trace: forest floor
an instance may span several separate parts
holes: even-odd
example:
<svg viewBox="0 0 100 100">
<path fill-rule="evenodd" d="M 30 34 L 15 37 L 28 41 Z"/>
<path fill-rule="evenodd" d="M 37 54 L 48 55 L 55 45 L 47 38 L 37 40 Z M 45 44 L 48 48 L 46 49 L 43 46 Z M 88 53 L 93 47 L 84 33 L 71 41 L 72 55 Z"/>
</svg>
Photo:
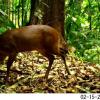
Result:
<svg viewBox="0 0 100 100">
<path fill-rule="evenodd" d="M 67 75 L 67 73 L 65 73 L 65 68 L 62 60 L 58 57 L 56 57 L 49 75 L 48 81 L 46 82 L 43 77 L 45 74 L 46 68 L 48 65 L 48 60 L 40 54 L 37 52 L 29 52 L 25 53 L 19 53 L 17 57 L 15 62 L 14 62 L 12 67 L 11 67 L 9 84 L 5 85 L 4 81 L 4 77 L 6 74 L 6 66 L 4 65 L 0 65 L 0 93 L 100 93 L 100 65 L 96 64 L 92 64 L 88 62 L 83 62 L 76 59 L 74 57 L 68 56 L 66 62 L 70 69 L 71 73 L 71 75 Z"/>
</svg>

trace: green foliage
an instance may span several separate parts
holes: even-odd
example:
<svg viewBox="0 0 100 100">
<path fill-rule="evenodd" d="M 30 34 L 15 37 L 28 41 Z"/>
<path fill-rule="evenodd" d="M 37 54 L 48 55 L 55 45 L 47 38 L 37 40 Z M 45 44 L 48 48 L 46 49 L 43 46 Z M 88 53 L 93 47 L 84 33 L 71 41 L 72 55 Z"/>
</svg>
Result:
<svg viewBox="0 0 100 100">
<path fill-rule="evenodd" d="M 6 28 L 5 27 L 1 27 L 0 30 L 0 35 L 2 35 L 2 33 L 6 31 Z"/>
<path fill-rule="evenodd" d="M 7 30 L 9 28 L 13 28 L 22 26 L 27 25 L 25 24 L 29 21 L 30 9 L 30 0 L 6 0 L 8 1 L 4 0 L 6 1 L 0 1 L 0 27 L 6 27 L 7 25 Z"/>
<path fill-rule="evenodd" d="M 100 53 L 100 2 L 97 0 L 82 0 L 84 1 L 69 0 L 69 2 L 66 0 L 66 5 L 65 12 L 66 10 L 65 23 L 65 33 L 66 37 L 68 40 L 69 44 L 75 47 L 76 49 L 75 53 L 78 57 L 83 59 L 84 60 L 89 61 L 95 63 L 99 63 L 100 65 L 100 56 L 98 56 Z"/>
<path fill-rule="evenodd" d="M 7 30 L 7 29 L 16 28 L 16 27 L 13 23 L 13 22 L 8 19 L 7 14 L 0 9 L 0 15 L 1 13 L 0 20 L 0 34 L 1 34 Z"/>
<path fill-rule="evenodd" d="M 100 47 L 98 46 L 91 49 L 85 50 L 84 55 L 85 60 L 92 62 L 94 61 L 96 63 L 100 63 Z"/>
</svg>

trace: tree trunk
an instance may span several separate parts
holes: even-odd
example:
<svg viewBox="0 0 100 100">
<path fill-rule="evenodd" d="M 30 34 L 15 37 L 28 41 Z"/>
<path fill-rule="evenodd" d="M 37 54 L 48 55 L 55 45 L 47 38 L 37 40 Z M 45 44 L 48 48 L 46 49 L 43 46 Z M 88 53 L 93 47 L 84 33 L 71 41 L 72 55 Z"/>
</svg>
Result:
<svg viewBox="0 0 100 100">
<path fill-rule="evenodd" d="M 36 9 L 36 4 L 40 1 L 36 0 L 31 0 L 31 5 L 30 18 L 29 23 L 27 23 L 27 25 L 36 24 L 38 23 L 38 17 L 35 16 L 34 13 Z"/>
<path fill-rule="evenodd" d="M 43 24 L 46 24 L 51 26 L 58 30 L 64 37 L 64 10 L 65 0 L 43 0 L 44 7 L 43 8 L 44 12 L 43 19 Z"/>
</svg>

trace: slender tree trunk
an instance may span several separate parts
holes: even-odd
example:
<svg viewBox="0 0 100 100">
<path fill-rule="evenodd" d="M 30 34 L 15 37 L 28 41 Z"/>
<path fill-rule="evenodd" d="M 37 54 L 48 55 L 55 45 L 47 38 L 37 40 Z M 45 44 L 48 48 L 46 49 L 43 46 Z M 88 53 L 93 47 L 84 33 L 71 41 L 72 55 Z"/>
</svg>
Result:
<svg viewBox="0 0 100 100">
<path fill-rule="evenodd" d="M 89 6 L 89 11 L 88 18 L 90 25 L 89 24 L 89 29 L 92 30 L 92 20 L 91 9 L 91 5 L 90 0 L 88 0 Z"/>
<path fill-rule="evenodd" d="M 22 0 L 21 4 L 22 2 L 22 27 L 24 23 L 24 0 Z"/>
<path fill-rule="evenodd" d="M 13 7 L 14 1 L 12 1 L 11 3 L 12 7 L 11 5 L 12 10 L 11 8 L 12 12 L 12 23 L 14 20 L 14 11 Z"/>
<path fill-rule="evenodd" d="M 34 13 L 36 9 L 36 4 L 40 1 L 36 0 L 31 0 L 31 5 L 30 18 L 29 23 L 26 25 L 37 24 L 38 22 L 38 17 L 34 16 Z"/>
<path fill-rule="evenodd" d="M 18 9 L 18 27 L 20 27 L 20 0 L 19 0 Z"/>
<path fill-rule="evenodd" d="M 10 18 L 10 0 L 8 0 L 8 8 L 7 6 L 8 11 L 7 13 L 8 15 L 9 20 Z"/>
</svg>

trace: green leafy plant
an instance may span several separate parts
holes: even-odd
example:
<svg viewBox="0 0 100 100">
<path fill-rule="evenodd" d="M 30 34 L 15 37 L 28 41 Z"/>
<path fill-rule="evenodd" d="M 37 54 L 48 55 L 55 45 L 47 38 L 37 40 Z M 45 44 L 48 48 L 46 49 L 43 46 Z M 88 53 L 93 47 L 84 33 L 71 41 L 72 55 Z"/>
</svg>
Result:
<svg viewBox="0 0 100 100">
<path fill-rule="evenodd" d="M 99 14 L 100 10 L 100 2 L 99 4 L 98 0 L 90 0 L 76 1 L 72 0 L 68 1 L 66 0 L 65 11 L 66 11 L 65 22 L 65 35 L 68 40 L 69 45 L 71 45 L 75 47 L 76 49 L 75 53 L 77 57 L 84 59 L 82 60 L 89 61 L 95 63 L 99 63 L 100 65 L 100 60 L 99 56 L 98 56 L 100 52 L 99 53 L 100 43 L 100 12 Z"/>
</svg>

